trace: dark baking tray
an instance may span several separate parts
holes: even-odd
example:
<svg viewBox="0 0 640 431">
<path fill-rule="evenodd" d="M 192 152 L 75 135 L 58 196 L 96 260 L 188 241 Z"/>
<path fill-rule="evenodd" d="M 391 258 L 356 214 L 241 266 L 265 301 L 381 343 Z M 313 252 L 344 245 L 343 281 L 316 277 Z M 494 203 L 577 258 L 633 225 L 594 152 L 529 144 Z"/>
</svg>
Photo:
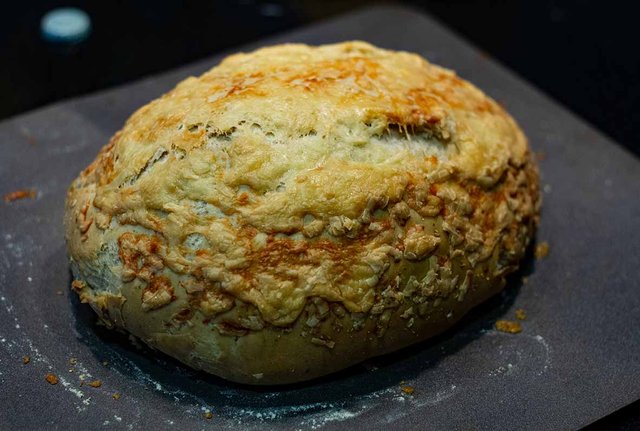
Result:
<svg viewBox="0 0 640 431">
<path fill-rule="evenodd" d="M 0 428 L 113 429 L 319 429 L 390 429 L 576 429 L 640 398 L 640 294 L 638 287 L 640 260 L 640 162 L 610 140 L 428 17 L 401 7 L 376 7 L 247 46 L 245 50 L 267 44 L 294 41 L 316 44 L 360 38 L 384 47 L 418 52 L 434 62 L 453 68 L 505 105 L 525 129 L 534 150 L 540 154 L 545 207 L 537 239 L 550 242 L 550 256 L 537 262 L 529 255 L 521 273 L 511 278 L 508 289 L 473 312 L 456 327 L 436 339 L 315 382 L 288 387 L 256 388 L 239 386 L 185 368 L 165 356 L 135 347 L 127 338 L 96 327 L 92 312 L 69 293 L 69 276 L 62 230 L 63 202 L 67 185 L 92 159 L 133 110 L 171 88 L 177 81 L 215 66 L 221 56 L 105 92 L 53 105 L 0 123 L 0 194 L 23 188 L 37 189 L 37 197 L 0 205 Z M 496 318 L 513 318 L 515 308 L 524 308 L 528 316 L 522 334 L 510 335 L 492 330 Z M 102 387 L 79 386 L 80 379 L 101 379 Z M 47 373 L 55 373 L 61 381 L 53 387 L 44 380 Z M 405 384 L 416 389 L 411 396 L 400 390 Z M 203 417 L 206 408 L 214 414 L 210 420 Z M 21 363 L 24 355 L 31 356 L 28 364 Z"/>
</svg>

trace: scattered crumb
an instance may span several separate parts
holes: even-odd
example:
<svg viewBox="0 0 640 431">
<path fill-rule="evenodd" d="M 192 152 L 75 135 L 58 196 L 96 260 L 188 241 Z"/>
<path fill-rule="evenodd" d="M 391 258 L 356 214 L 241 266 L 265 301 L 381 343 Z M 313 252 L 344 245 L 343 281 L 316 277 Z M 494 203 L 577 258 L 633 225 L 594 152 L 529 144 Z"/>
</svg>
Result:
<svg viewBox="0 0 640 431">
<path fill-rule="evenodd" d="M 521 308 L 515 310 L 515 315 L 516 319 L 521 320 L 525 320 L 527 316 L 525 310 Z"/>
<path fill-rule="evenodd" d="M 415 390 L 413 387 L 409 386 L 404 386 L 400 389 L 406 394 L 411 395 L 413 394 Z"/>
<path fill-rule="evenodd" d="M 104 366 L 106 366 L 110 363 L 106 360 L 102 362 L 103 367 Z"/>
<path fill-rule="evenodd" d="M 26 355 L 24 356 L 23 356 L 22 360 L 23 364 L 27 364 L 30 363 L 31 358 L 29 358 L 31 357 Z"/>
<path fill-rule="evenodd" d="M 102 384 L 101 380 L 94 380 L 90 382 L 89 381 L 88 385 L 94 388 L 98 388 L 102 386 Z"/>
<path fill-rule="evenodd" d="M 522 331 L 522 327 L 519 322 L 504 320 L 499 320 L 495 322 L 495 327 L 498 331 L 515 334 Z"/>
<path fill-rule="evenodd" d="M 74 370 L 70 368 L 69 370 L 68 368 L 68 372 L 70 373 L 74 373 Z"/>
<path fill-rule="evenodd" d="M 205 419 L 212 419 L 213 417 L 213 415 L 211 411 L 207 410 L 204 414 Z"/>
<path fill-rule="evenodd" d="M 121 394 L 119 393 L 115 393 L 111 395 L 114 400 L 119 400 L 121 398 Z"/>
<path fill-rule="evenodd" d="M 525 276 L 523 277 L 522 278 L 522 283 L 526 285 L 527 283 L 528 285 L 529 278 Z"/>
<path fill-rule="evenodd" d="M 63 291 L 59 289 L 57 291 L 56 289 L 56 294 L 59 295 L 63 295 Z"/>
<path fill-rule="evenodd" d="M 546 257 L 549 253 L 549 246 L 548 242 L 544 241 L 536 245 L 535 252 L 535 257 L 539 259 Z"/>
<path fill-rule="evenodd" d="M 58 384 L 59 380 L 57 376 L 51 373 L 48 373 L 45 378 L 48 383 L 52 385 L 54 385 Z"/>
<path fill-rule="evenodd" d="M 37 193 L 33 190 L 25 189 L 21 190 L 18 190 L 8 193 L 4 195 L 4 201 L 8 203 L 8 202 L 12 202 L 20 199 L 29 198 L 35 198 L 36 194 Z"/>
<path fill-rule="evenodd" d="M 72 365 L 76 365 L 77 363 L 77 359 L 72 357 L 72 358 L 69 359 L 69 364 Z"/>
</svg>

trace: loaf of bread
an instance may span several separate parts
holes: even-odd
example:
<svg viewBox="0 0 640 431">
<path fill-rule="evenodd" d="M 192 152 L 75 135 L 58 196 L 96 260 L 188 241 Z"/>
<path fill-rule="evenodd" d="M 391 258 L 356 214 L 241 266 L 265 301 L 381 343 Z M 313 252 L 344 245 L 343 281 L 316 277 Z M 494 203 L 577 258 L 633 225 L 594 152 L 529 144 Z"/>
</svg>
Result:
<svg viewBox="0 0 640 431">
<path fill-rule="evenodd" d="M 145 343 L 193 367 L 233 381 L 252 384 L 282 384 L 315 378 L 431 337 L 454 325 L 469 309 L 504 288 L 506 276 L 516 269 L 537 226 L 539 210 L 538 173 L 522 131 L 502 107 L 468 82 L 414 54 L 384 50 L 360 41 L 315 47 L 296 44 L 271 47 L 232 56 L 198 78 L 187 78 L 171 91 L 138 110 L 71 185 L 66 202 L 65 224 L 75 292 L 111 327 L 129 331 Z"/>
</svg>

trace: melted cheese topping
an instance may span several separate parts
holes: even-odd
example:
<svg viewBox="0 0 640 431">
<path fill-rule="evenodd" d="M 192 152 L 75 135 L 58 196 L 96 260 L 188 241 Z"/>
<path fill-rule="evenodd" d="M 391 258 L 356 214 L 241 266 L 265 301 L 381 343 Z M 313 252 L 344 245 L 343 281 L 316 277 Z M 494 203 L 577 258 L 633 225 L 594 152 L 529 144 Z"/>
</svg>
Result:
<svg viewBox="0 0 640 431">
<path fill-rule="evenodd" d="M 215 293 L 216 302 L 232 306 L 227 295 L 254 305 L 268 323 L 285 326 L 295 320 L 311 295 L 342 302 L 351 312 L 368 311 L 376 300 L 376 287 L 391 263 L 402 258 L 412 261 L 426 259 L 441 247 L 440 234 L 449 226 L 436 218 L 443 210 L 443 200 L 457 213 L 473 212 L 467 192 L 456 183 L 476 183 L 488 189 L 498 182 L 510 164 L 523 165 L 528 148 L 522 132 L 501 107 L 468 82 L 414 54 L 379 49 L 360 41 L 318 47 L 283 45 L 231 56 L 199 78 L 188 78 L 171 91 L 137 111 L 76 182 L 69 199 L 91 201 L 92 207 L 77 220 L 85 225 L 91 216 L 97 221 L 80 233 L 67 233 L 74 259 L 96 259 L 103 244 L 119 243 L 123 270 L 110 265 L 112 273 L 122 273 L 123 280 L 163 280 L 161 288 L 147 289 L 144 298 L 151 311 L 181 296 L 177 283 L 158 278 L 164 267 L 179 277 L 192 277 Z M 441 189 L 428 191 L 432 184 L 442 184 Z M 413 227 L 402 227 L 411 216 Z"/>
</svg>

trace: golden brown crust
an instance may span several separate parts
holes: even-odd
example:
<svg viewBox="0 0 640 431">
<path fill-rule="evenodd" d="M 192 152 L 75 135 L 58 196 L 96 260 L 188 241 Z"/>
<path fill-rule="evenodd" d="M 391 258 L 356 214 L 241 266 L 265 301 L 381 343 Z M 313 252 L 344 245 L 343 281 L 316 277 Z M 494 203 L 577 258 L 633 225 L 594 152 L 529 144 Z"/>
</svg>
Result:
<svg viewBox="0 0 640 431">
<path fill-rule="evenodd" d="M 104 319 L 189 364 L 235 381 L 260 384 L 293 382 L 318 376 L 415 342 L 446 329 L 471 307 L 499 290 L 520 260 L 537 224 L 539 204 L 537 172 L 523 134 L 508 114 L 471 84 L 413 54 L 381 50 L 359 41 L 314 48 L 302 45 L 284 45 L 230 57 L 199 78 L 189 78 L 161 98 L 140 109 L 72 185 L 68 194 L 65 222 L 73 272 L 81 282 L 73 287 Z"/>
</svg>

